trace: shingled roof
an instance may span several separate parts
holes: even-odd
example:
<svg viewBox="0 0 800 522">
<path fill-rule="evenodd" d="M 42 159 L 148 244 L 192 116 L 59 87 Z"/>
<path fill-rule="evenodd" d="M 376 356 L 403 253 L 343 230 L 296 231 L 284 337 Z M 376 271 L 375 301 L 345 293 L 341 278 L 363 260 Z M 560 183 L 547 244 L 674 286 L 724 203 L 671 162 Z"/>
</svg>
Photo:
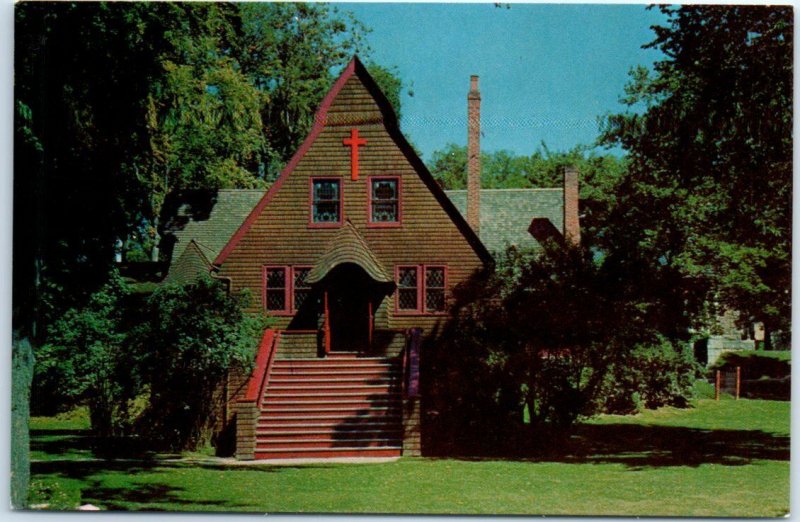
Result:
<svg viewBox="0 0 800 522">
<path fill-rule="evenodd" d="M 316 262 L 314 267 L 309 273 L 306 279 L 307 283 L 312 284 L 319 282 L 332 270 L 337 266 L 347 263 L 354 263 L 361 267 L 376 282 L 389 283 L 394 281 L 371 250 L 363 238 L 348 219 L 345 224 L 330 241 L 325 252 Z"/>
<path fill-rule="evenodd" d="M 168 273 L 164 280 L 165 284 L 173 283 L 182 284 L 196 280 L 199 277 L 209 274 L 212 268 L 212 265 L 208 258 L 208 250 L 203 248 L 195 240 L 190 240 L 188 244 L 170 265 Z"/>
<path fill-rule="evenodd" d="M 172 202 L 173 210 L 164 228 L 164 234 L 174 241 L 171 257 L 171 272 L 181 258 L 184 251 L 193 239 L 198 251 L 211 261 L 218 255 L 264 194 L 265 190 L 226 189 L 210 193 L 191 192 L 176 196 L 176 200 Z M 543 218 L 549 221 L 560 233 L 563 229 L 563 190 L 559 188 L 544 189 L 481 189 L 480 239 L 490 252 L 500 252 L 511 244 L 523 248 L 541 248 L 529 231 L 534 218 Z M 466 211 L 466 190 L 448 190 L 444 192 L 463 216 Z"/>
<path fill-rule="evenodd" d="M 195 241 L 209 260 L 215 259 L 267 190 L 261 189 L 223 189 L 216 191 L 189 191 L 174 195 L 169 202 L 165 202 L 165 211 L 166 217 L 163 233 L 167 242 L 174 241 L 170 258 L 173 264 L 179 259 L 191 240 Z"/>
<path fill-rule="evenodd" d="M 509 245 L 536 249 L 542 248 L 529 231 L 533 218 L 544 218 L 550 221 L 560 233 L 563 229 L 563 188 L 545 188 L 543 189 L 480 189 L 480 238 L 489 251 L 494 253 L 502 251 Z M 462 214 L 466 216 L 466 190 L 446 190 L 446 194 Z"/>
</svg>

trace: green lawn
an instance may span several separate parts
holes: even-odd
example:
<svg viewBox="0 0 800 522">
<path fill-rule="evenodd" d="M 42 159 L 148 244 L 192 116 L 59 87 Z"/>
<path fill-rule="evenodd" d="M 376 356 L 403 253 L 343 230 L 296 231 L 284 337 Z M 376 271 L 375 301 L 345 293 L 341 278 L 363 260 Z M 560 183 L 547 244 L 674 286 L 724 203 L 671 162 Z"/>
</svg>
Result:
<svg viewBox="0 0 800 522">
<path fill-rule="evenodd" d="M 199 462 L 127 461 L 64 462 L 53 458 L 74 458 L 87 449 L 73 451 L 63 445 L 39 446 L 36 455 L 47 457 L 33 464 L 34 503 L 49 502 L 51 508 L 72 509 L 80 503 L 92 503 L 104 509 L 215 511 L 399 513 L 705 516 L 781 516 L 789 511 L 789 402 L 761 401 L 700 401 L 694 409 L 682 410 L 667 408 L 630 417 L 604 416 L 587 423 L 557 450 L 531 461 L 443 459 L 402 459 L 394 463 L 349 465 L 323 464 L 288 466 L 225 466 L 209 460 Z M 37 447 L 45 430 L 34 431 L 32 446 Z"/>
</svg>

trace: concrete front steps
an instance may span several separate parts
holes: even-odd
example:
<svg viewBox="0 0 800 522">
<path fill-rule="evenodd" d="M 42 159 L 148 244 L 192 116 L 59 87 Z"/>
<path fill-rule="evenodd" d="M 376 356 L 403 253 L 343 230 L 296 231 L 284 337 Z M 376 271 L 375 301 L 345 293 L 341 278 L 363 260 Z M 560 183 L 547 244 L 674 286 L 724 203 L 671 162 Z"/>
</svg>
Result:
<svg viewBox="0 0 800 522">
<path fill-rule="evenodd" d="M 400 361 L 396 359 L 339 354 L 323 359 L 279 359 L 274 361 L 264 395 L 256 427 L 255 459 L 398 457 L 402 450 L 401 384 Z"/>
</svg>

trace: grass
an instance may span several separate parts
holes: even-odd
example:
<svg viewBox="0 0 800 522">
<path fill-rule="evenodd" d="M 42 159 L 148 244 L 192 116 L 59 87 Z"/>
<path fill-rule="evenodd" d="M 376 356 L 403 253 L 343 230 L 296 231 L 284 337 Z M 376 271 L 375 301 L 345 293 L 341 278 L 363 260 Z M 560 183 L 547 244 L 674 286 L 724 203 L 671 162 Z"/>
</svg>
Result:
<svg viewBox="0 0 800 522">
<path fill-rule="evenodd" d="M 31 417 L 30 422 L 31 444 L 31 460 L 82 459 L 94 457 L 87 431 L 90 425 L 87 407 L 82 407 L 51 417 Z"/>
<path fill-rule="evenodd" d="M 755 352 L 758 356 L 772 358 L 787 362 L 791 361 L 791 350 L 781 350 L 777 351 L 759 351 Z"/>
<path fill-rule="evenodd" d="M 30 418 L 30 429 L 35 430 L 88 430 L 90 426 L 88 407 L 79 407 L 67 412 L 50 417 L 43 416 L 39 417 L 35 416 Z"/>
<path fill-rule="evenodd" d="M 721 401 L 707 400 L 696 400 L 693 408 L 683 409 L 666 407 L 655 410 L 646 410 L 640 414 L 627 416 L 617 415 L 603 415 L 591 420 L 586 424 L 599 425 L 617 424 L 687 428 L 701 430 L 725 430 L 756 433 L 760 432 L 788 438 L 790 431 L 790 403 L 782 401 L 744 400 L 737 401 L 729 396 L 723 395 Z"/>
<path fill-rule="evenodd" d="M 194 462 L 136 461 L 65 462 L 43 460 L 32 465 L 33 503 L 49 503 L 51 508 L 72 509 L 81 503 L 91 503 L 105 509 L 129 510 L 370 513 L 706 516 L 781 516 L 789 511 L 789 403 L 768 401 L 698 400 L 694 409 L 682 410 L 666 408 L 629 417 L 603 416 L 583 425 L 560 449 L 529 461 L 407 458 L 387 464 L 318 464 L 287 466 L 257 465 L 228 465 L 205 458 Z"/>
</svg>

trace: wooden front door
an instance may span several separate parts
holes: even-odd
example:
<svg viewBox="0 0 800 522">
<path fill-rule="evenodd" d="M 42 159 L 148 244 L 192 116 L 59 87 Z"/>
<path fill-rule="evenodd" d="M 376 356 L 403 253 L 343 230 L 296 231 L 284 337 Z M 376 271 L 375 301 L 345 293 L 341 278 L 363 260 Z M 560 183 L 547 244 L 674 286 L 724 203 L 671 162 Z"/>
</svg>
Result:
<svg viewBox="0 0 800 522">
<path fill-rule="evenodd" d="M 355 265 L 343 265 L 333 270 L 329 276 L 328 295 L 328 302 L 330 318 L 331 351 L 358 352 L 365 352 L 369 346 L 371 323 L 370 290 L 370 280 L 361 268 Z"/>
</svg>

